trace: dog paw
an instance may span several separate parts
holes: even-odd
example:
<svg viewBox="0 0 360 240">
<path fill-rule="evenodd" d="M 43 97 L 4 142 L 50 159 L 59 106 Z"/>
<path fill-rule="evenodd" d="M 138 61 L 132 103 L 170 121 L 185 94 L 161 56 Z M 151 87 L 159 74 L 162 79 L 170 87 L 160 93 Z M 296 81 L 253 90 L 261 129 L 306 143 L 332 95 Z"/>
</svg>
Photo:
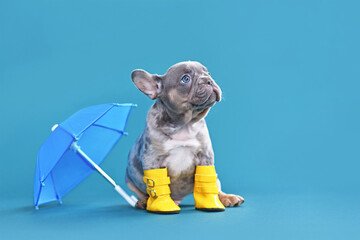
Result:
<svg viewBox="0 0 360 240">
<path fill-rule="evenodd" d="M 220 193 L 219 196 L 219 198 L 222 203 L 225 207 L 232 207 L 239 206 L 245 201 L 242 197 L 237 195 L 231 194 Z"/>
<path fill-rule="evenodd" d="M 147 205 L 147 199 L 139 199 L 136 204 L 135 207 L 139 209 L 146 209 Z"/>
</svg>

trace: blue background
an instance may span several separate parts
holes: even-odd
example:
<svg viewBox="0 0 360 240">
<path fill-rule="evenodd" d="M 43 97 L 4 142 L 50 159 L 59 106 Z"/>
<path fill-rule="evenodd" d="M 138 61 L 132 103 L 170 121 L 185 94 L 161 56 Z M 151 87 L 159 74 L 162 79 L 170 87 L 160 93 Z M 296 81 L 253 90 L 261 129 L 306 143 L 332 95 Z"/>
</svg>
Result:
<svg viewBox="0 0 360 240">
<path fill-rule="evenodd" d="M 64 238 L 72 239 L 86 238 L 90 239 L 156 238 L 182 239 L 186 237 L 212 239 L 222 237 L 252 239 L 359 239 L 360 211 L 359 142 L 360 126 L 360 58 L 359 3 L 355 1 L 304 1 L 197 1 L 97 1 L 35 1 L 1 0 L 0 5 L 0 164 L 0 239 Z M 206 118 L 214 146 L 216 167 L 225 191 L 242 195 L 246 200 L 243 206 L 212 214 L 195 211 L 191 196 L 184 201 L 181 214 L 174 216 L 158 216 L 130 208 L 97 173 L 93 174 L 63 199 L 64 205 L 50 204 L 36 212 L 32 206 L 33 177 L 38 149 L 50 133 L 53 124 L 61 122 L 78 109 L 91 105 L 112 102 L 133 102 L 139 105 L 131 114 L 127 129 L 129 136 L 122 138 L 101 166 L 123 186 L 128 151 L 144 127 L 146 113 L 153 102 L 135 88 L 129 76 L 133 69 L 142 68 L 152 73 L 164 74 L 171 65 L 183 60 L 196 60 L 204 64 L 223 90 L 223 101 L 217 104 Z"/>
</svg>

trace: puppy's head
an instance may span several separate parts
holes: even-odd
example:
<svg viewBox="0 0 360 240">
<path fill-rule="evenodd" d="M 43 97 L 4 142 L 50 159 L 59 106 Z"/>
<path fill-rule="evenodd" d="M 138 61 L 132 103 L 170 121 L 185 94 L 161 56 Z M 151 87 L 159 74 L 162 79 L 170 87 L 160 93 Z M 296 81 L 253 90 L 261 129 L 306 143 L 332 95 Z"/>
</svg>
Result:
<svg viewBox="0 0 360 240">
<path fill-rule="evenodd" d="M 138 89 L 152 99 L 159 99 L 164 105 L 166 107 L 174 113 L 181 114 L 192 111 L 194 116 L 198 118 L 206 115 L 208 111 L 216 102 L 221 100 L 221 90 L 212 78 L 206 68 L 198 62 L 190 61 L 178 63 L 169 68 L 165 75 L 151 74 L 143 70 L 134 70 L 131 75 L 132 80 Z"/>
</svg>

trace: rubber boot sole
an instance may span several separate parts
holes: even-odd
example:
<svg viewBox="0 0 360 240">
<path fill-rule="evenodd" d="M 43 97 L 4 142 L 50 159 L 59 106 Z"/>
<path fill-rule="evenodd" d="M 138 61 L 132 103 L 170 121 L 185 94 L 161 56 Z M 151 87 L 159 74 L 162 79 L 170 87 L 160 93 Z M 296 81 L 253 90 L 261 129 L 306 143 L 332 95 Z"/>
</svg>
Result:
<svg viewBox="0 0 360 240">
<path fill-rule="evenodd" d="M 221 212 L 225 211 L 225 209 L 217 208 L 194 208 L 197 210 L 208 212 Z"/>
<path fill-rule="evenodd" d="M 178 214 L 180 213 L 180 209 L 179 211 L 151 211 L 147 210 L 147 212 L 157 214 L 167 215 L 174 214 Z"/>
</svg>

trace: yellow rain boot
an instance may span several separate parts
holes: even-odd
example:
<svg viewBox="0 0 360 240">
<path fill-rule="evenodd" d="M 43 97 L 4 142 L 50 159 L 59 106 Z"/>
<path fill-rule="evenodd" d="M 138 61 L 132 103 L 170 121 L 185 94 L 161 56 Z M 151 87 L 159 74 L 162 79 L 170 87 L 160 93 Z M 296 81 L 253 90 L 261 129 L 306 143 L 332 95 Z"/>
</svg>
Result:
<svg viewBox="0 0 360 240">
<path fill-rule="evenodd" d="M 147 188 L 147 192 L 150 196 L 147 201 L 147 211 L 149 212 L 163 214 L 172 214 L 179 213 L 180 209 L 170 197 L 170 189 L 169 185 L 170 183 L 170 179 L 167 174 L 167 168 L 157 169 L 145 170 L 143 180 L 146 184 Z"/>
<path fill-rule="evenodd" d="M 213 212 L 220 211 L 224 211 L 225 209 L 224 205 L 221 202 L 219 198 L 219 191 L 217 185 L 217 175 L 215 171 L 215 166 L 197 166 L 195 176 L 194 193 L 193 193 L 195 201 L 195 208 L 198 210 L 209 211 Z"/>
</svg>

